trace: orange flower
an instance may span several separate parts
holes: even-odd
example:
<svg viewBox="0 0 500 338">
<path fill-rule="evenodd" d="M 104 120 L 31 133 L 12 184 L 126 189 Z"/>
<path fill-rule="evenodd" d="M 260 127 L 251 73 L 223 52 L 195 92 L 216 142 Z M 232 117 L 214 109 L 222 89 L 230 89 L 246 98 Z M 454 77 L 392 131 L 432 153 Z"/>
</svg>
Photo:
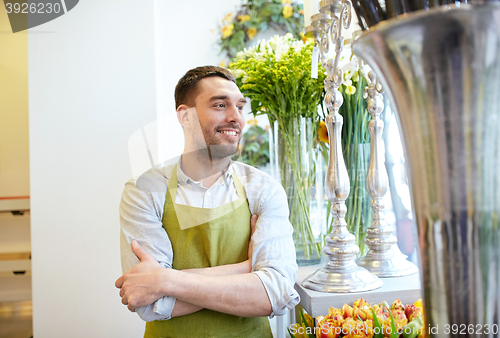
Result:
<svg viewBox="0 0 500 338">
<path fill-rule="evenodd" d="M 369 338 L 373 337 L 373 322 L 369 319 L 365 321 L 356 320 L 353 318 L 348 318 L 343 324 L 342 329 L 343 337 L 348 338 Z"/>
<path fill-rule="evenodd" d="M 321 316 L 317 317 L 316 320 L 317 325 L 316 332 L 318 338 L 336 338 L 340 337 L 342 326 L 343 318 L 340 322 L 338 321 L 332 321 L 329 311 L 329 315 L 325 317 Z M 330 311 L 333 309 L 331 307 Z"/>
<path fill-rule="evenodd" d="M 302 15 L 304 15 L 304 10 L 302 9 L 298 12 Z"/>
<path fill-rule="evenodd" d="M 356 300 L 353 305 L 354 306 L 362 308 L 361 307 L 369 306 L 369 305 L 363 298 L 359 298 L 361 299 Z"/>
<path fill-rule="evenodd" d="M 396 299 L 391 306 L 391 310 L 396 311 L 403 311 L 404 313 L 404 307 L 400 300 L 401 299 Z"/>
<path fill-rule="evenodd" d="M 353 317 L 353 308 L 348 305 L 349 304 L 344 304 L 342 310 L 342 314 L 344 319 L 348 317 Z M 321 123 L 324 125 L 326 124 L 322 121 L 321 120 L 320 125 L 320 129 L 321 127 Z M 325 128 L 326 130 L 326 125 Z M 320 138 L 321 140 L 321 135 Z M 327 141 L 328 143 L 328 138 Z"/>
<path fill-rule="evenodd" d="M 327 127 L 324 121 L 321 121 L 320 123 L 320 127 L 318 131 L 318 137 L 320 141 L 325 143 L 329 143 Z"/>
<path fill-rule="evenodd" d="M 287 5 L 283 7 L 282 13 L 285 19 L 286 19 L 292 16 L 293 14 L 293 10 L 292 6 Z"/>
<path fill-rule="evenodd" d="M 250 39 L 252 39 L 257 33 L 257 29 L 255 27 L 251 27 L 247 30 L 247 34 L 249 38 Z"/>
<path fill-rule="evenodd" d="M 306 43 L 307 41 L 314 42 L 314 38 L 310 38 L 306 37 L 304 33 L 303 32 L 299 32 L 299 34 L 301 38 L 302 42 Z"/>
<path fill-rule="evenodd" d="M 410 322 L 419 317 L 423 317 L 423 313 L 422 308 L 417 307 L 414 305 L 407 305 L 405 308 L 405 316 L 407 317 L 408 321 L 409 322 Z"/>
</svg>

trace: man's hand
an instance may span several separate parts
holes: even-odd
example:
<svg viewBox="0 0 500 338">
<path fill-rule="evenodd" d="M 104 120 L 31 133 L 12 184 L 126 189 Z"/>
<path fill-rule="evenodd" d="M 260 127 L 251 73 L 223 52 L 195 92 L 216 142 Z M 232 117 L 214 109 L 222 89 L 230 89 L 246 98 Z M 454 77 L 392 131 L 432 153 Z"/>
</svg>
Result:
<svg viewBox="0 0 500 338">
<path fill-rule="evenodd" d="M 120 289 L 120 297 L 122 297 L 122 303 L 127 306 L 129 310 L 133 312 L 137 308 L 151 304 L 155 301 L 163 296 L 161 292 L 161 286 L 165 281 L 165 272 L 169 269 L 165 269 L 134 240 L 132 243 L 132 249 L 141 262 L 128 271 L 115 282 L 115 286 Z"/>
</svg>

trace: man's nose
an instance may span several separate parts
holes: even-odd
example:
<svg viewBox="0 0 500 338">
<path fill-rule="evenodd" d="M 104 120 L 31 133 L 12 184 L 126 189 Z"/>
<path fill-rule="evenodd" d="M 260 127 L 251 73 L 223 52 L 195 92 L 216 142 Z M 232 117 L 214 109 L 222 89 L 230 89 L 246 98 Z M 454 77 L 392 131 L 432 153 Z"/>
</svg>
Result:
<svg viewBox="0 0 500 338">
<path fill-rule="evenodd" d="M 227 111 L 226 120 L 231 122 L 235 122 L 239 120 L 241 113 L 237 106 L 231 106 Z"/>
</svg>

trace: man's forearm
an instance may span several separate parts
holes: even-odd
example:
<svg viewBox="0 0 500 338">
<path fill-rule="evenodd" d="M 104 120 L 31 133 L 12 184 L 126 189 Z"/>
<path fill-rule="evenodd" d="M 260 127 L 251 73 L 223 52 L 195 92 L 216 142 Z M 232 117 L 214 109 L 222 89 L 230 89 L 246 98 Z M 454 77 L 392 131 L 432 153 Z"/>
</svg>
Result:
<svg viewBox="0 0 500 338">
<path fill-rule="evenodd" d="M 206 268 L 186 269 L 181 271 L 197 274 L 209 276 L 223 276 L 228 275 L 245 273 L 249 273 L 251 269 L 251 263 L 248 259 L 246 261 L 239 263 Z M 174 308 L 172 312 L 172 317 L 184 316 L 198 311 L 204 308 L 178 299 L 177 299 Z"/>
<path fill-rule="evenodd" d="M 181 271 L 186 272 L 192 273 L 209 276 L 221 276 L 238 274 L 242 274 L 251 272 L 251 260 L 247 260 L 242 262 L 234 264 L 230 264 L 212 267 L 191 269 L 185 269 Z"/>
<path fill-rule="evenodd" d="M 186 315 L 191 314 L 203 309 L 203 308 L 183 301 L 178 299 L 177 299 L 175 303 L 174 307 L 172 311 L 171 317 L 177 317 Z"/>
<path fill-rule="evenodd" d="M 250 273 L 221 276 L 213 276 L 199 275 L 195 278 L 188 272 L 181 271 L 170 269 L 164 269 L 165 277 L 161 292 L 165 295 L 173 296 L 177 299 L 202 308 L 208 308 L 217 311 L 245 317 L 266 316 L 270 315 L 272 311 L 271 304 L 266 291 L 260 279 L 257 275 Z"/>
</svg>

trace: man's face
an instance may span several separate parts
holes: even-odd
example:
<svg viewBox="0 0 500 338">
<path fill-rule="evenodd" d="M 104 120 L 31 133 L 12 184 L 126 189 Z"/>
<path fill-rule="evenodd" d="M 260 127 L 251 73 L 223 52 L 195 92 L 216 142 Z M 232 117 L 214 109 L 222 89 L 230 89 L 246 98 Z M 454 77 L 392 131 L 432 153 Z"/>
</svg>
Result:
<svg viewBox="0 0 500 338">
<path fill-rule="evenodd" d="M 242 132 L 245 122 L 244 116 L 242 111 L 246 101 L 235 83 L 220 77 L 215 76 L 202 79 L 198 84 L 198 94 L 195 99 L 195 106 L 198 118 L 203 134 L 204 141 L 210 152 L 211 158 L 223 158 L 233 155 L 237 151 Z"/>
</svg>

